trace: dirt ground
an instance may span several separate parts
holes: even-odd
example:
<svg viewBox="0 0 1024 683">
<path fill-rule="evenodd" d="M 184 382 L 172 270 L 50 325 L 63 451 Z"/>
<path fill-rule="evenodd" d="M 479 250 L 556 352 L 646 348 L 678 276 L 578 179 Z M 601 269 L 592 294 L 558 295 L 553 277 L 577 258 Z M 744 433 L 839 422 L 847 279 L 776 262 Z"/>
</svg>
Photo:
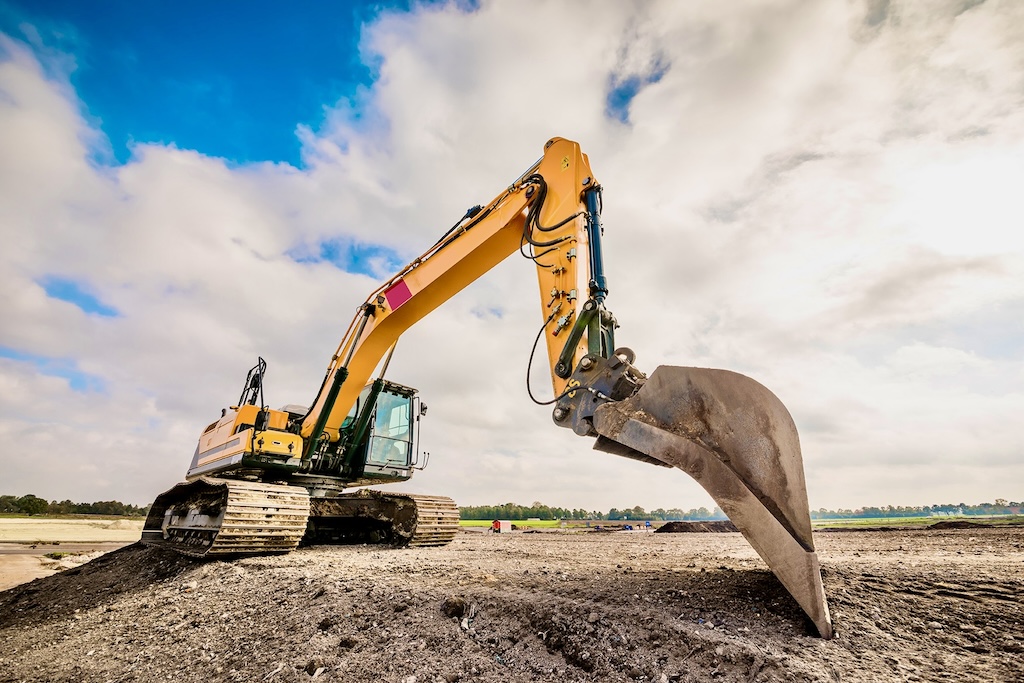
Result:
<svg viewBox="0 0 1024 683">
<path fill-rule="evenodd" d="M 420 683 L 549 681 L 758 682 L 781 681 L 1024 681 L 1024 528 L 816 533 L 816 539 L 838 637 L 830 642 L 813 637 L 811 625 L 739 534 L 566 533 L 461 533 L 448 548 L 394 550 L 363 546 L 306 548 L 286 555 L 200 563 L 136 544 L 103 555 L 86 564 L 0 593 L 0 681 L 264 681 L 273 683 L 319 681 Z"/>
</svg>

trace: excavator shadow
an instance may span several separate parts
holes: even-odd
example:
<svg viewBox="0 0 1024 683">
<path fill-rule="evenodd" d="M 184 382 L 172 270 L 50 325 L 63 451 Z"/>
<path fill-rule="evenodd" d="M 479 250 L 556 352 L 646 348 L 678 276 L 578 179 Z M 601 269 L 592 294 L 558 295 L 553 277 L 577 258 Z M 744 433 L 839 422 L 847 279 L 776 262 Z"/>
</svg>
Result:
<svg viewBox="0 0 1024 683">
<path fill-rule="evenodd" d="M 513 576 L 498 589 L 476 585 L 459 593 L 464 604 L 480 606 L 480 616 L 472 623 L 479 640 L 495 644 L 495 651 L 516 651 L 525 659 L 541 662 L 544 654 L 563 659 L 567 672 L 582 670 L 594 680 L 605 680 L 623 672 L 638 680 L 666 680 L 659 675 L 664 672 L 669 681 L 712 680 L 761 680 L 758 675 L 766 667 L 771 672 L 763 680 L 782 680 L 771 675 L 780 672 L 778 660 L 768 661 L 771 643 L 817 642 L 817 628 L 770 570 L 716 567 L 645 570 L 613 565 L 572 577 L 565 585 L 537 579 L 536 573 Z"/>
<path fill-rule="evenodd" d="M 677 586 L 691 586 L 683 589 L 701 598 L 701 604 L 717 605 L 709 611 L 711 622 L 718 624 L 736 620 L 736 615 L 747 615 L 749 623 L 745 627 L 752 628 L 754 624 L 761 628 L 768 622 L 775 623 L 780 631 L 792 629 L 795 635 L 817 636 L 816 626 L 779 580 L 770 570 L 719 568 L 699 573 L 699 578 L 687 577 L 676 582 Z M 742 624 L 733 624 L 735 629 L 744 628 Z M 698 604 L 690 608 L 699 608 Z"/>
<path fill-rule="evenodd" d="M 671 571 L 630 572 L 617 581 L 602 580 L 593 587 L 603 604 L 614 605 L 626 612 L 640 599 L 664 605 L 665 617 L 711 630 L 735 634 L 746 633 L 745 629 L 758 631 L 767 630 L 777 633 L 787 632 L 794 637 L 814 637 L 818 634 L 815 625 L 772 572 L 766 569 L 738 569 L 721 566 Z"/>
</svg>

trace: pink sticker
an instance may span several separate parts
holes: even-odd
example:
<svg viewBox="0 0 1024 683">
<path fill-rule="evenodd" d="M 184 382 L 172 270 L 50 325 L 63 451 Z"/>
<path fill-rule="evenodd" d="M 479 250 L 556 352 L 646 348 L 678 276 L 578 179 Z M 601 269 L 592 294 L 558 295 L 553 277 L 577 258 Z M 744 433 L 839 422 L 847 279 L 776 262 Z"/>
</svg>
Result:
<svg viewBox="0 0 1024 683">
<path fill-rule="evenodd" d="M 392 311 L 396 310 L 401 306 L 412 298 L 412 294 L 408 286 L 403 279 L 399 281 L 386 290 L 384 294 Z"/>
</svg>

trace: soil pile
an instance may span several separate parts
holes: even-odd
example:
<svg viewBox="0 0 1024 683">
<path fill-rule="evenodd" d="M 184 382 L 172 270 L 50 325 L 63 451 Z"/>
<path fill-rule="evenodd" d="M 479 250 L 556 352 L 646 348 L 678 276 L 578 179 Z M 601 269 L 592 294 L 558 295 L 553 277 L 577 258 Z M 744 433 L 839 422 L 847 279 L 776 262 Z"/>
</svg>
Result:
<svg viewBox="0 0 1024 683">
<path fill-rule="evenodd" d="M 420 683 L 551 681 L 593 681 L 679 683 L 694 681 L 1022 681 L 1024 528 L 900 533 L 829 534 L 816 537 L 838 637 L 830 642 L 818 639 L 797 606 L 739 534 L 461 534 L 449 547 L 395 550 L 364 546 L 304 548 L 286 556 L 195 562 L 165 551 L 132 545 L 102 556 L 85 565 L 0 593 L 0 681 L 260 681 L 272 683 L 320 681 Z"/>
<path fill-rule="evenodd" d="M 985 523 L 966 521 L 942 521 L 930 525 L 929 528 L 941 530 L 946 529 L 962 529 L 985 528 L 991 528 L 993 525 Z"/>
</svg>

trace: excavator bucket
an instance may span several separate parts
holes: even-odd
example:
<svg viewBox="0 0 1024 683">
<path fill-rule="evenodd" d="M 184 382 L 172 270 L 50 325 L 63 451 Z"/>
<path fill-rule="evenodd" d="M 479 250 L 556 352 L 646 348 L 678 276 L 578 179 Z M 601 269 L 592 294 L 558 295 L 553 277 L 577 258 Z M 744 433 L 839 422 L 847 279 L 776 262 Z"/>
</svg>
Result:
<svg viewBox="0 0 1024 683">
<path fill-rule="evenodd" d="M 602 405 L 594 410 L 593 425 L 599 436 L 595 449 L 676 467 L 688 473 L 707 490 L 813 622 L 822 638 L 832 638 L 832 625 L 813 542 L 799 439 L 793 420 L 782 402 L 764 386 L 741 374 L 723 370 L 688 367 L 659 366 L 631 398 Z"/>
</svg>

